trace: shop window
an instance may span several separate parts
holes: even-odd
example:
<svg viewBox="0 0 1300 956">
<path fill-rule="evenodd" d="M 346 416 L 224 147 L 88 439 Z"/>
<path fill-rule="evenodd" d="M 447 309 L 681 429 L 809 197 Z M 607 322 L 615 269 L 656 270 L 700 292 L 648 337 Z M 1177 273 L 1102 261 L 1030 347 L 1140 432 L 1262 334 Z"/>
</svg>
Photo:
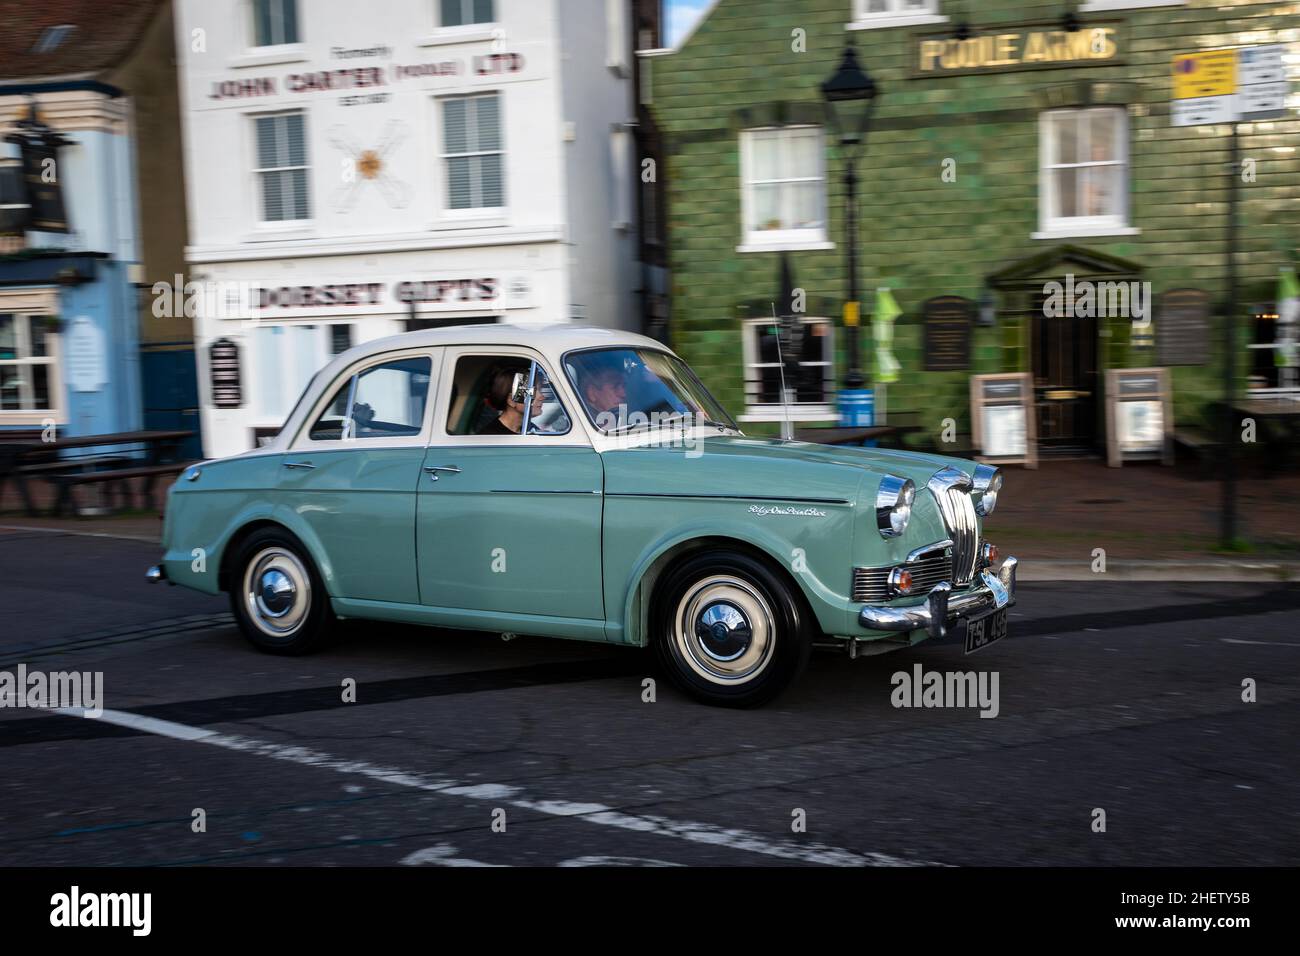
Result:
<svg viewBox="0 0 1300 956">
<path fill-rule="evenodd" d="M 454 27 L 481 24 L 488 24 L 494 22 L 494 0 L 439 0 L 440 19 L 439 25 L 443 27 Z"/>
<path fill-rule="evenodd" d="M 1063 235 L 1101 234 L 1128 227 L 1128 157 L 1127 112 L 1122 106 L 1048 111 L 1040 115 L 1040 228 L 1044 234 Z"/>
<path fill-rule="evenodd" d="M 250 366 L 249 387 L 255 393 L 253 405 L 259 424 L 278 426 L 285 421 L 294 402 L 298 400 L 314 374 L 329 361 L 328 343 L 322 328 L 313 324 L 295 325 L 259 325 L 253 331 L 253 342 L 248 354 Z"/>
<path fill-rule="evenodd" d="M 431 359 L 421 356 L 402 359 L 365 369 L 342 383 L 309 431 L 310 441 L 343 441 L 414 437 L 422 433 L 431 375 Z"/>
<path fill-rule="evenodd" d="M 824 164 L 824 137 L 822 128 L 817 126 L 789 126 L 745 130 L 740 133 L 741 196 L 744 248 L 789 248 L 826 241 L 826 184 Z"/>
<path fill-rule="evenodd" d="M 441 101 L 443 124 L 443 148 L 442 157 L 447 188 L 446 207 L 448 211 L 483 210 L 500 210 L 505 204 L 503 174 L 504 162 L 500 115 L 500 96 L 496 92 L 466 96 L 445 98 Z"/>
<path fill-rule="evenodd" d="M 254 117 L 257 153 L 255 173 L 260 187 L 262 221 L 266 223 L 305 221 L 311 218 L 308 190 L 309 173 L 304 114 L 299 112 Z"/>
<path fill-rule="evenodd" d="M 58 384 L 57 337 L 54 320 L 43 316 L 8 313 L 0 313 L 0 422 L 11 422 L 18 418 L 29 419 L 21 413 L 46 412 L 57 418 L 61 416 L 52 413 L 61 412 L 61 390 Z"/>
<path fill-rule="evenodd" d="M 824 318 L 802 318 L 794 346 L 799 351 L 798 371 L 792 374 L 788 366 L 785 372 L 785 388 L 795 393 L 790 408 L 790 418 L 804 420 L 834 417 L 834 363 L 833 322 Z M 779 357 L 789 358 L 778 347 L 777 332 L 771 319 L 747 320 L 743 326 L 743 349 L 746 413 L 745 420 L 781 420 L 786 416 L 782 400 L 782 369 Z"/>
<path fill-rule="evenodd" d="M 254 43 L 255 47 L 270 47 L 298 43 L 300 39 L 298 30 L 297 7 L 297 0 L 252 0 L 253 11 Z"/>
</svg>

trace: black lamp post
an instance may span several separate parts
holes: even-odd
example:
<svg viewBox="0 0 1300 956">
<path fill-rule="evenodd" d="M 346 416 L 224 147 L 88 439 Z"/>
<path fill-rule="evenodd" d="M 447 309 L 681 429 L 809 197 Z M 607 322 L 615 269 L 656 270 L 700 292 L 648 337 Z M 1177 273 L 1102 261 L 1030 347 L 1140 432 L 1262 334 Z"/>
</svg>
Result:
<svg viewBox="0 0 1300 956">
<path fill-rule="evenodd" d="M 846 220 L 848 296 L 845 306 L 845 323 L 848 327 L 850 363 L 843 385 L 849 389 L 860 389 L 866 382 L 859 366 L 859 295 L 857 275 L 856 194 L 857 180 L 855 166 L 859 151 L 866 138 L 878 89 L 871 77 L 859 66 L 855 49 L 850 45 L 845 48 L 842 61 L 833 76 L 821 85 L 829 123 L 839 142 L 843 159 L 846 200 Z"/>
</svg>

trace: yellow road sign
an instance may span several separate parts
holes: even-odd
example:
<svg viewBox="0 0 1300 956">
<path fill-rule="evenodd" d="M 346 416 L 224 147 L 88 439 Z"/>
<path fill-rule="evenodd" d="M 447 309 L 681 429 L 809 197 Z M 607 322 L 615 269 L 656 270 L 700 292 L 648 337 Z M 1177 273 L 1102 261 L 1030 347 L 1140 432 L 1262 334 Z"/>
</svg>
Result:
<svg viewBox="0 0 1300 956">
<path fill-rule="evenodd" d="M 1213 50 L 1203 52 L 1176 54 L 1172 60 L 1173 98 L 1180 99 L 1227 95 L 1236 93 L 1236 50 Z"/>
</svg>

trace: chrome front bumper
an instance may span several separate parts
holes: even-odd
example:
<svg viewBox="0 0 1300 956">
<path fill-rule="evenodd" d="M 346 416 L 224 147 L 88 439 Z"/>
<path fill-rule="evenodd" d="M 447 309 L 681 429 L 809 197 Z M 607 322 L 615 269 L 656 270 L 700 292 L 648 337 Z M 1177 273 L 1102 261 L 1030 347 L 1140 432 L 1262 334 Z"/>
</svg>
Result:
<svg viewBox="0 0 1300 956">
<path fill-rule="evenodd" d="M 885 631 L 908 631 L 925 628 L 931 638 L 941 638 L 946 635 L 949 625 L 962 618 L 967 618 L 1011 606 L 1015 601 L 1017 558 L 1007 557 L 995 575 L 986 570 L 980 572 L 981 586 L 954 596 L 951 583 L 941 582 L 934 587 L 922 604 L 901 607 L 878 605 L 864 606 L 859 613 L 858 621 L 863 628 Z"/>
</svg>

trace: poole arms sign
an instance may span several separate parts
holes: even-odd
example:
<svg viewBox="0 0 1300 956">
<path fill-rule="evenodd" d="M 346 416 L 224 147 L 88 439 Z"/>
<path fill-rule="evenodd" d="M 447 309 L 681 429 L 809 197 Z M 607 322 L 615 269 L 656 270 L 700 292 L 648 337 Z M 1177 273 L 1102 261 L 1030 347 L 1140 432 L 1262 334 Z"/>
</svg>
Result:
<svg viewBox="0 0 1300 956">
<path fill-rule="evenodd" d="M 1122 43 L 1117 22 L 1101 24 L 1087 24 L 1074 31 L 1065 31 L 1052 24 L 1030 25 L 956 39 L 950 33 L 924 33 L 915 36 L 911 76 L 917 78 L 979 73 L 1008 72 L 1034 69 L 1112 65 L 1121 62 Z"/>
</svg>

